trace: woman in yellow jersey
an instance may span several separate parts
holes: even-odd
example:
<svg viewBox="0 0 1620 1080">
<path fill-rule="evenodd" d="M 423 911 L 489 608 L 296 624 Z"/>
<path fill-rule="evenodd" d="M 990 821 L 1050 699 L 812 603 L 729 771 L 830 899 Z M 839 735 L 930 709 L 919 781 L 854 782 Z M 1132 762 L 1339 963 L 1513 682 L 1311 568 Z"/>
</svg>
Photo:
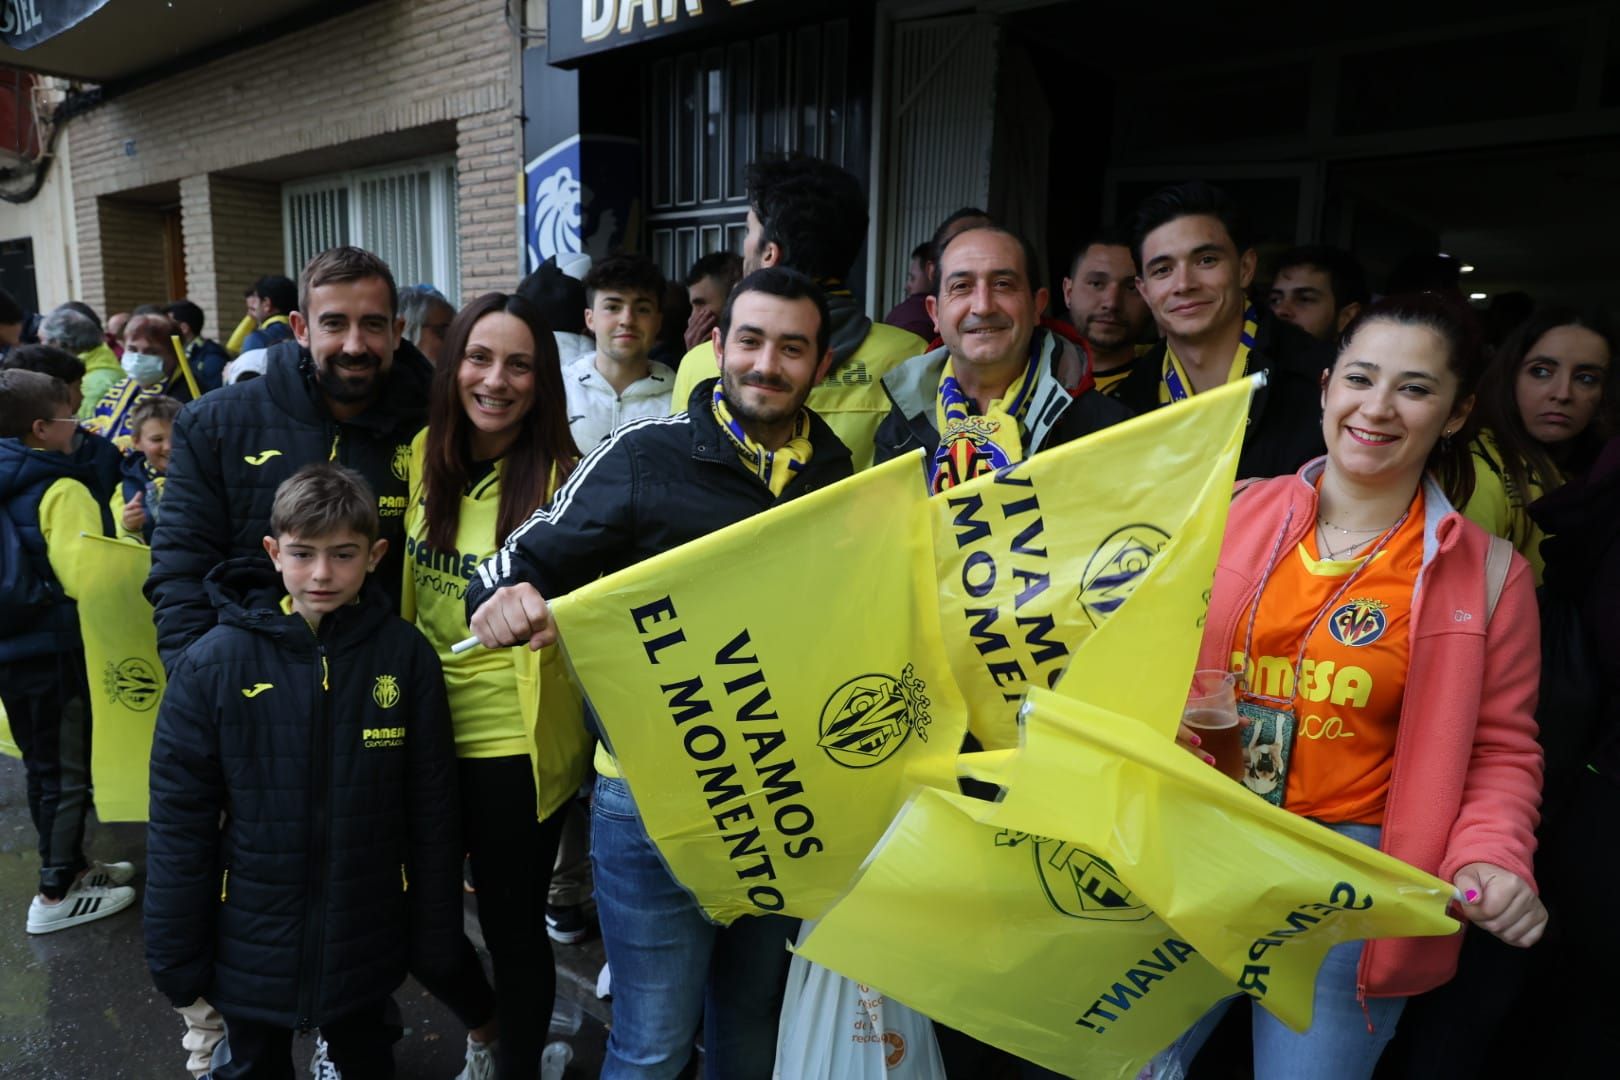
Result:
<svg viewBox="0 0 1620 1080">
<path fill-rule="evenodd" d="M 410 501 L 407 513 L 403 611 L 436 648 L 444 668 L 459 757 L 463 829 L 477 887 L 479 917 L 494 969 L 494 1008 L 471 945 L 457 985 L 431 987 L 470 1028 L 466 1076 L 537 1076 L 555 991 L 555 971 L 543 913 L 565 804 L 585 779 L 589 748 L 578 695 L 570 686 L 555 649 L 450 651 L 452 645 L 470 635 L 463 604 L 466 581 L 514 528 L 548 500 L 579 457 L 569 434 L 560 366 L 553 336 L 538 311 L 522 297 L 489 292 L 466 306 L 450 325 L 433 377 L 427 427 L 412 444 Z"/>
<path fill-rule="evenodd" d="M 1566 308 L 1547 308 L 1535 314 L 1503 343 L 1481 379 L 1477 420 L 1480 430 L 1470 445 L 1476 477 L 1475 491 L 1463 509 L 1465 515 L 1493 534 L 1507 538 L 1531 564 L 1537 585 L 1541 583 L 1543 564 L 1539 548 L 1544 535 L 1526 509 L 1544 494 L 1561 486 L 1570 475 L 1584 471 L 1600 450 L 1620 394 L 1613 385 L 1616 330 L 1601 312 L 1585 314 Z"/>
</svg>

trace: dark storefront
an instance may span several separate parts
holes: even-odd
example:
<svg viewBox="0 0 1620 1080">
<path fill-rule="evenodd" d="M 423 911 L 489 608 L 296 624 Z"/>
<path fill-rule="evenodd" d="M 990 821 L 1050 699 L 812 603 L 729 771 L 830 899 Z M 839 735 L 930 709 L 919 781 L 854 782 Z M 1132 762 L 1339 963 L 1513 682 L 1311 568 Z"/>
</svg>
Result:
<svg viewBox="0 0 1620 1080">
<path fill-rule="evenodd" d="M 598 257 L 617 245 L 649 250 L 669 276 L 680 277 L 700 255 L 724 248 L 740 252 L 746 217 L 745 172 L 748 161 L 775 153 L 803 152 L 833 160 L 866 179 L 871 138 L 870 11 L 869 5 L 755 0 L 744 3 L 696 4 L 674 0 L 554 0 L 548 8 L 548 46 L 524 54 L 527 243 L 530 266 L 551 255 L 584 252 Z"/>
</svg>

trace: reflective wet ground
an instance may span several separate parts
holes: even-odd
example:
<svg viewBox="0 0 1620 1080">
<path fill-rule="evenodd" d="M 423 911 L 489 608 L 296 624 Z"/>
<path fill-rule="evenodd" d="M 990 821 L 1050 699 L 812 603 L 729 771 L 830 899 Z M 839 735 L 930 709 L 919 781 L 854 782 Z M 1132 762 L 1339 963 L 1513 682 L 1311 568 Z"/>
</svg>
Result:
<svg viewBox="0 0 1620 1080">
<path fill-rule="evenodd" d="M 36 838 L 29 819 L 22 762 L 0 756 L 0 1075 L 10 1080 L 116 1080 L 187 1080 L 181 1021 L 151 984 L 144 963 L 139 902 L 112 917 L 53 934 L 32 936 L 25 933 L 26 910 L 37 885 Z M 599 938 L 577 946 L 558 946 L 559 996 L 551 1037 L 568 1042 L 574 1055 L 567 1077 L 596 1077 L 605 1041 L 606 1003 L 595 1000 L 593 989 L 603 957 Z M 408 1030 L 395 1049 L 399 1080 L 451 1080 L 461 1069 L 466 1035 L 451 1013 L 412 981 L 395 993 Z M 101 824 L 93 818 L 85 840 L 89 857 L 110 861 L 126 859 L 137 864 L 136 890 L 144 883 L 145 828 L 137 824 Z M 311 1038 L 294 1044 L 299 1077 L 306 1076 Z M 467 905 L 469 935 L 483 953 L 471 896 Z"/>
</svg>

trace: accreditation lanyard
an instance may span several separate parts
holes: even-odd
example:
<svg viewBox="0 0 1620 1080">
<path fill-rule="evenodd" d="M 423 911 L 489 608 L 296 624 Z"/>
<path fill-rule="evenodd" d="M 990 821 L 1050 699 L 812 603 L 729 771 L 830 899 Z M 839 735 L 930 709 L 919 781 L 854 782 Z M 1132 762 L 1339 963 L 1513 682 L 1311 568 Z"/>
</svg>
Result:
<svg viewBox="0 0 1620 1080">
<path fill-rule="evenodd" d="M 1160 400 L 1165 403 L 1177 402 L 1192 396 L 1191 381 L 1173 348 L 1167 340 L 1162 374 L 1163 385 Z M 1252 305 L 1245 310 L 1239 345 L 1226 381 L 1233 381 L 1247 374 L 1249 355 L 1255 344 L 1258 325 L 1258 314 Z"/>
<path fill-rule="evenodd" d="M 1334 610 L 1350 587 L 1383 550 L 1409 519 L 1411 506 L 1383 535 L 1315 614 L 1302 637 L 1293 670 L 1293 689 L 1296 697 L 1302 683 L 1303 666 L 1309 644 L 1323 619 Z M 1246 669 L 1253 663 L 1253 641 L 1259 608 L 1267 586 L 1280 561 L 1294 511 L 1290 508 L 1267 563 L 1250 609 L 1245 636 L 1244 661 Z M 1295 704 L 1295 697 L 1283 698 L 1254 692 L 1248 687 L 1246 677 L 1240 676 L 1243 686 L 1243 695 L 1246 700 L 1265 704 L 1291 715 Z"/>
</svg>

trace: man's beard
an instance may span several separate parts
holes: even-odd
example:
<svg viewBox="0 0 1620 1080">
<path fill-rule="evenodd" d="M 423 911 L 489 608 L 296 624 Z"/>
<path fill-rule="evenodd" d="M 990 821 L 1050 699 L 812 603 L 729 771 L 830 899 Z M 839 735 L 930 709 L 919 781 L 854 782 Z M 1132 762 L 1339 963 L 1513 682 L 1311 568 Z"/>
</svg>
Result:
<svg viewBox="0 0 1620 1080">
<path fill-rule="evenodd" d="M 374 354 L 368 353 L 362 357 L 334 356 L 318 367 L 317 381 L 322 392 L 333 401 L 343 404 L 356 404 L 365 402 L 375 397 L 383 378 L 381 359 Z M 370 368 L 363 376 L 345 375 L 344 369 L 338 365 L 340 360 L 364 360 Z"/>
<path fill-rule="evenodd" d="M 790 391 L 794 390 L 790 382 L 780 379 L 767 379 L 752 375 L 742 380 L 722 369 L 721 379 L 722 395 L 731 414 L 736 420 L 768 424 L 778 423 L 796 415 L 803 404 L 802 398 L 791 407 L 775 415 L 757 411 L 743 402 L 742 387 L 750 385 L 759 385 Z"/>
</svg>

